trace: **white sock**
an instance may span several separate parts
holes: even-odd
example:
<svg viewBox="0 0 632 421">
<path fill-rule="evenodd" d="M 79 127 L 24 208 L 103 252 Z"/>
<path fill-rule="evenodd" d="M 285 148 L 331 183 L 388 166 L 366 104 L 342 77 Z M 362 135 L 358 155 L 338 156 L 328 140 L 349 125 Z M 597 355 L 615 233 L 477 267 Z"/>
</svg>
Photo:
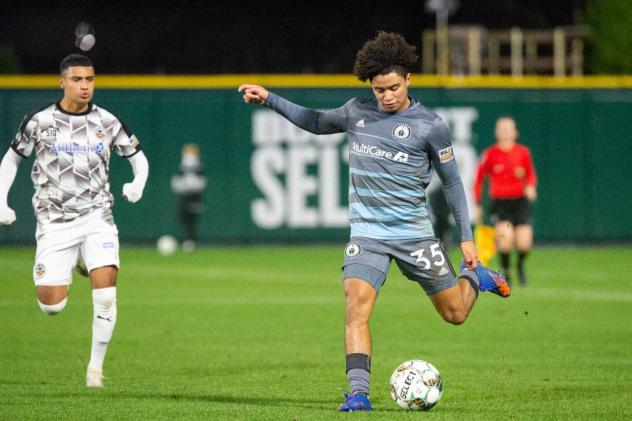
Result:
<svg viewBox="0 0 632 421">
<path fill-rule="evenodd" d="M 88 367 L 102 369 L 103 363 L 109 342 L 111 339 L 116 321 L 117 310 L 116 303 L 116 287 L 109 287 L 107 288 L 93 289 L 92 293 L 94 313 L 92 327 L 92 340 L 91 355 Z"/>
</svg>

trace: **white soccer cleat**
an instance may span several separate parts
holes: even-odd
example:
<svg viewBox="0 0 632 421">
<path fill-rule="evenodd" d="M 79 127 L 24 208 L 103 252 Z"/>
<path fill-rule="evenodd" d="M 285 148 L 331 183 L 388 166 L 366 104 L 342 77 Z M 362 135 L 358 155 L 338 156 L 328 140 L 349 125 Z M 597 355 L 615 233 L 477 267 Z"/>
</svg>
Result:
<svg viewBox="0 0 632 421">
<path fill-rule="evenodd" d="M 86 374 L 86 386 L 90 388 L 104 388 L 103 379 L 104 377 L 101 369 L 93 368 L 88 366 Z"/>
</svg>

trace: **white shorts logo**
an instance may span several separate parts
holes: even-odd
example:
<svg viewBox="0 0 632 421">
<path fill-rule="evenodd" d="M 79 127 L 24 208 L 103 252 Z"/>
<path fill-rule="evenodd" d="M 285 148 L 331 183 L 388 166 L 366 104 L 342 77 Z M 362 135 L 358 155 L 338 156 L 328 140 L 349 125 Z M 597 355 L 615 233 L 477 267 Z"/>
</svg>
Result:
<svg viewBox="0 0 632 421">
<path fill-rule="evenodd" d="M 400 141 L 402 141 L 406 140 L 410 137 L 411 133 L 411 129 L 407 124 L 401 123 L 394 127 L 392 134 L 394 138 Z"/>
<path fill-rule="evenodd" d="M 357 257 L 360 253 L 361 251 L 361 247 L 356 243 L 349 243 L 346 248 L 345 251 L 345 256 L 348 258 L 353 258 Z"/>
<path fill-rule="evenodd" d="M 46 271 L 44 264 L 40 263 L 37 263 L 34 270 L 36 278 L 40 278 L 43 277 Z"/>
</svg>

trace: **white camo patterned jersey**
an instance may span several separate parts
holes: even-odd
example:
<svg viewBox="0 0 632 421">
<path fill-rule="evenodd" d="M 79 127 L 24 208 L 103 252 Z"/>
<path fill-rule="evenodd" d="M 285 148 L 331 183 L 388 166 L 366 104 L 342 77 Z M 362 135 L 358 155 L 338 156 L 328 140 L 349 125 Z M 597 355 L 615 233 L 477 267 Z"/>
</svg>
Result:
<svg viewBox="0 0 632 421">
<path fill-rule="evenodd" d="M 25 117 L 10 147 L 24 158 L 28 158 L 35 150 L 35 159 L 31 174 L 34 185 L 33 207 L 39 223 L 51 223 L 68 222 L 87 214 L 98 208 L 109 209 L 113 203 L 113 197 L 109 190 L 109 160 L 112 151 L 123 157 L 129 158 L 141 150 L 139 141 L 115 115 L 103 108 L 90 104 L 88 110 L 82 113 L 72 113 L 64 111 L 57 103 L 52 103 Z"/>
</svg>

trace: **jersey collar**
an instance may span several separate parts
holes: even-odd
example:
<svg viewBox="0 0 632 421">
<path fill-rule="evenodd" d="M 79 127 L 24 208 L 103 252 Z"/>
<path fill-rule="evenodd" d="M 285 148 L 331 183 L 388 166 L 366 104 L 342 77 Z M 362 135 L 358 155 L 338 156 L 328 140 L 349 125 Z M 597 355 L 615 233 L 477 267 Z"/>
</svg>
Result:
<svg viewBox="0 0 632 421">
<path fill-rule="evenodd" d="M 62 108 L 60 104 L 61 100 L 56 103 L 56 109 L 65 114 L 73 116 L 82 116 L 87 115 L 91 112 L 93 107 L 93 103 L 91 101 L 88 105 L 88 109 L 86 111 L 79 113 L 75 113 L 67 111 Z"/>
<path fill-rule="evenodd" d="M 398 111 L 394 113 L 389 113 L 381 109 L 379 104 L 377 100 L 373 99 L 375 106 L 376 110 L 381 113 L 389 115 L 400 115 L 405 113 L 416 108 L 420 105 L 419 101 L 418 101 L 413 98 L 409 97 L 410 101 L 410 103 L 409 107 L 403 110 Z"/>
</svg>

